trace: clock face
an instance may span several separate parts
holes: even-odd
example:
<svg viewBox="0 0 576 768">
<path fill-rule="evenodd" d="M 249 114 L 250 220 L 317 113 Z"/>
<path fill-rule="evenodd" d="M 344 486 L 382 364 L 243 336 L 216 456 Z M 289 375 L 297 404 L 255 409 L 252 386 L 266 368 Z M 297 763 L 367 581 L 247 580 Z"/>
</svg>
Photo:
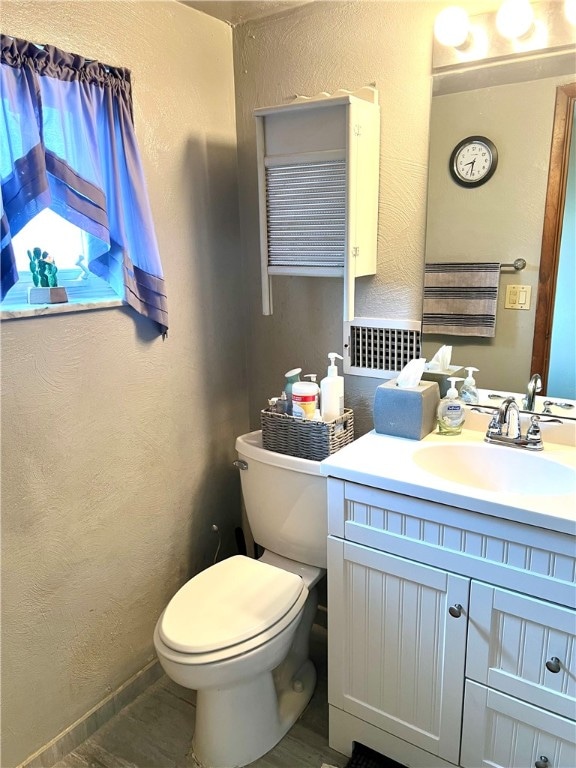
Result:
<svg viewBox="0 0 576 768">
<path fill-rule="evenodd" d="M 488 181 L 495 172 L 498 158 L 496 147 L 489 139 L 479 136 L 471 136 L 461 141 L 454 149 L 450 158 L 450 171 L 453 178 L 460 185 L 466 187 L 476 187 Z"/>
</svg>

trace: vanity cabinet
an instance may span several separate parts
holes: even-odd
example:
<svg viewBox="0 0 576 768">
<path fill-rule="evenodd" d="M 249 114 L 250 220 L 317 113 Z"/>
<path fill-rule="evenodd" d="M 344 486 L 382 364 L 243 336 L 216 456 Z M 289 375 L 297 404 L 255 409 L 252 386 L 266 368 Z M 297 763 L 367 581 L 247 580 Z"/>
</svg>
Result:
<svg viewBox="0 0 576 768">
<path fill-rule="evenodd" d="M 572 535 L 330 477 L 328 481 L 329 528 L 328 565 L 330 745 L 347 754 L 357 740 L 412 768 L 438 768 L 442 766 L 521 768 L 573 768 L 576 764 L 576 643 L 575 594 L 576 552 Z"/>
</svg>

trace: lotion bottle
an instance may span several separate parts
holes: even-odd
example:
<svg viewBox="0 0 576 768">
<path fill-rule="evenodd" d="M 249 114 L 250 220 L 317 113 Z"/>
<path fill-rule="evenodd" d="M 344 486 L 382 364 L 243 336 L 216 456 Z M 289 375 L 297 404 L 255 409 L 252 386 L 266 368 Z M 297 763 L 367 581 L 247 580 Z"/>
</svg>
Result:
<svg viewBox="0 0 576 768">
<path fill-rule="evenodd" d="M 462 379 L 457 377 L 448 377 L 448 381 L 451 381 L 451 386 L 448 390 L 446 396 L 440 401 L 437 412 L 438 433 L 448 435 L 457 435 L 461 433 L 463 424 L 465 419 L 465 405 L 463 400 L 458 396 L 458 392 L 455 385 L 455 381 L 462 381 Z"/>
<path fill-rule="evenodd" d="M 330 421 L 343 415 L 344 411 L 344 380 L 343 376 L 338 375 L 338 369 L 334 359 L 338 358 L 343 361 L 343 356 L 336 353 L 329 353 L 330 364 L 327 370 L 327 376 L 322 379 L 320 386 L 321 395 L 320 400 L 321 416 L 323 421 Z"/>
<path fill-rule="evenodd" d="M 460 390 L 460 397 L 466 404 L 478 404 L 479 400 L 479 395 L 476 387 L 476 383 L 472 373 L 478 372 L 478 369 L 473 367 L 466 367 L 468 374 L 464 381 Z"/>
</svg>

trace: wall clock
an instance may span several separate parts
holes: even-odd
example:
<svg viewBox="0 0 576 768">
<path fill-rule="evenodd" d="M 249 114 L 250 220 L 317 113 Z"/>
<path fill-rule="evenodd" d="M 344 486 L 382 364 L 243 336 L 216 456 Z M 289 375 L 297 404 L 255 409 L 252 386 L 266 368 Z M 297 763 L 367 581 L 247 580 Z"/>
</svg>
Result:
<svg viewBox="0 0 576 768">
<path fill-rule="evenodd" d="M 449 164 L 450 173 L 455 182 L 461 186 L 470 188 L 477 187 L 487 182 L 495 172 L 498 161 L 498 155 L 496 147 L 490 139 L 482 136 L 469 136 L 458 143 L 451 154 Z"/>
</svg>

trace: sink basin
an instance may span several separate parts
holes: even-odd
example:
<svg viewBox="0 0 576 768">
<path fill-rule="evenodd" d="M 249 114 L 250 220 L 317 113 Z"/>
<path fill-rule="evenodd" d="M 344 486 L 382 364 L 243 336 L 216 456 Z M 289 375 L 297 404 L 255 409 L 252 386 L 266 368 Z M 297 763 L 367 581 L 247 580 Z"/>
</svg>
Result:
<svg viewBox="0 0 576 768">
<path fill-rule="evenodd" d="M 515 448 L 482 444 L 456 444 L 442 445 L 436 443 L 418 448 L 413 455 L 414 462 L 422 469 L 443 479 L 482 490 L 515 494 L 551 496 L 576 493 L 576 471 L 573 467 L 551 460 L 540 454 L 533 454 Z"/>
</svg>

